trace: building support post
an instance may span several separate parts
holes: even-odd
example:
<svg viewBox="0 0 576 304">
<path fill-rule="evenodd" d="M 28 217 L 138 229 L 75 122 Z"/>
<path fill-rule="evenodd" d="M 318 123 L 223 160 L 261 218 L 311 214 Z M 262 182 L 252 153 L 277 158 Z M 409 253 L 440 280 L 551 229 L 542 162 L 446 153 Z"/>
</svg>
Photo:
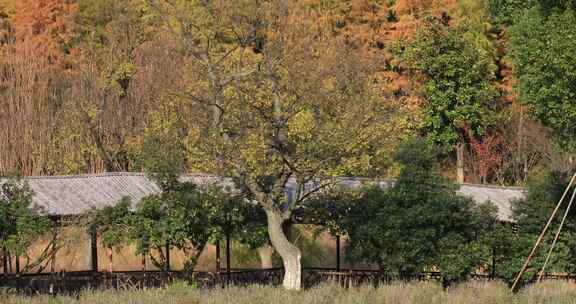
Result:
<svg viewBox="0 0 576 304">
<path fill-rule="evenodd" d="M 340 272 L 341 268 L 341 240 L 340 235 L 336 235 L 336 271 Z"/>
<path fill-rule="evenodd" d="M 220 250 L 221 252 L 220 244 L 220 240 L 216 241 L 216 249 L 215 247 L 216 253 L 216 273 L 220 273 L 221 265 L 221 255 Z"/>
<path fill-rule="evenodd" d="M 226 271 L 229 278 L 231 271 L 231 267 L 230 263 L 231 259 L 230 250 L 230 234 L 228 230 L 226 233 Z"/>
<path fill-rule="evenodd" d="M 50 270 L 51 275 L 51 279 L 49 287 L 49 294 L 54 295 L 55 295 L 54 281 L 55 281 L 56 256 L 58 245 L 57 241 L 58 243 L 59 227 L 60 221 L 58 218 L 54 218 L 53 221 L 53 236 L 51 246 Z"/>
<path fill-rule="evenodd" d="M 492 268 L 491 275 L 492 279 L 495 279 L 496 277 L 496 260 L 494 255 L 492 255 Z"/>
<path fill-rule="evenodd" d="M 58 230 L 59 221 L 55 220 L 54 222 L 53 233 L 52 248 L 50 263 L 50 272 L 53 273 L 55 272 L 56 257 L 57 245 L 59 229 Z"/>
<path fill-rule="evenodd" d="M 146 265 L 146 255 L 147 254 L 143 253 L 141 255 L 141 260 L 142 272 L 146 273 L 147 270 Z"/>
<path fill-rule="evenodd" d="M 167 239 L 165 247 L 166 257 L 166 271 L 170 271 L 171 270 L 170 263 L 170 241 L 168 240 Z"/>
<path fill-rule="evenodd" d="M 142 253 L 141 255 L 141 259 L 143 276 L 143 283 L 142 288 L 147 288 L 148 286 L 147 268 L 146 261 L 146 253 Z"/>
<path fill-rule="evenodd" d="M 9 269 L 8 255 L 6 246 L 3 246 L 3 270 L 4 274 L 6 274 L 10 272 Z"/>
<path fill-rule="evenodd" d="M 89 232 L 90 238 L 90 267 L 91 271 L 97 272 L 98 270 L 98 248 L 97 231 L 96 226 L 92 225 Z"/>
<path fill-rule="evenodd" d="M 20 257 L 19 255 L 15 255 L 15 270 L 18 275 L 20 272 Z"/>
</svg>

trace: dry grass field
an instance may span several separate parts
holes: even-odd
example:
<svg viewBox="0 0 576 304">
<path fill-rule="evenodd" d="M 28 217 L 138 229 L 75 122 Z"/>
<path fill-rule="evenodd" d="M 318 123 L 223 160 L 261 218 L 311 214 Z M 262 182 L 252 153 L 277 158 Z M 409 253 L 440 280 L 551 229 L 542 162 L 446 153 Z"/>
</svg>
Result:
<svg viewBox="0 0 576 304">
<path fill-rule="evenodd" d="M 276 287 L 254 286 L 247 288 L 235 288 L 207 290 L 194 289 L 183 284 L 176 284 L 167 288 L 161 289 L 122 291 L 85 291 L 77 297 L 51 297 L 47 296 L 23 297 L 4 292 L 0 297 L 0 303 L 7 304 L 38 304 L 42 303 L 61 304 L 219 304 L 266 304 L 270 303 L 281 304 L 371 304 L 569 304 L 576 303 L 576 284 L 561 282 L 548 282 L 528 287 L 515 294 L 511 293 L 505 284 L 494 282 L 471 282 L 445 290 L 437 284 L 427 283 L 394 284 L 377 288 L 365 287 L 349 289 L 345 289 L 329 285 L 298 292 L 284 290 Z"/>
</svg>

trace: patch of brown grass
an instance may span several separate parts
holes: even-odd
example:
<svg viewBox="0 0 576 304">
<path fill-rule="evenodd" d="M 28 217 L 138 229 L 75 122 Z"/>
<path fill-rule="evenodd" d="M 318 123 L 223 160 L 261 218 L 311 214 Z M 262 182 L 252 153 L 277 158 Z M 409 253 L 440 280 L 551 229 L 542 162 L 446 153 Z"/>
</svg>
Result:
<svg viewBox="0 0 576 304">
<path fill-rule="evenodd" d="M 37 296 L 32 298 L 19 296 L 8 292 L 0 293 L 0 303 L 9 304 L 38 304 L 42 303 L 57 304 L 166 304 L 266 304 L 270 303 L 283 304 L 469 304 L 576 304 L 576 283 L 548 282 L 528 287 L 513 295 L 505 284 L 497 282 L 470 282 L 448 289 L 443 289 L 440 285 L 433 283 L 415 283 L 403 284 L 399 283 L 383 286 L 378 288 L 364 287 L 344 289 L 334 285 L 327 285 L 302 291 L 287 291 L 277 287 L 263 286 L 252 286 L 247 288 L 235 287 L 222 289 L 204 290 L 195 289 L 179 283 L 164 289 L 132 290 L 120 291 L 113 290 L 101 291 L 85 291 L 78 298 L 62 297 Z"/>
</svg>

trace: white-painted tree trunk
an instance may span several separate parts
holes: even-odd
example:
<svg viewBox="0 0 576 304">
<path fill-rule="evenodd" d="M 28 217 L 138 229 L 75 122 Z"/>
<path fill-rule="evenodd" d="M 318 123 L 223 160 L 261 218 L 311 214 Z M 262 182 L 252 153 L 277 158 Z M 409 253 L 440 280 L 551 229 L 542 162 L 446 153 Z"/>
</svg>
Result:
<svg viewBox="0 0 576 304">
<path fill-rule="evenodd" d="M 283 283 L 283 288 L 291 290 L 299 290 L 301 287 L 301 253 L 298 247 L 297 247 L 288 240 L 282 228 L 283 220 L 282 215 L 274 211 L 268 210 L 266 212 L 267 216 L 269 237 L 274 248 L 282 258 L 285 271 Z"/>
</svg>

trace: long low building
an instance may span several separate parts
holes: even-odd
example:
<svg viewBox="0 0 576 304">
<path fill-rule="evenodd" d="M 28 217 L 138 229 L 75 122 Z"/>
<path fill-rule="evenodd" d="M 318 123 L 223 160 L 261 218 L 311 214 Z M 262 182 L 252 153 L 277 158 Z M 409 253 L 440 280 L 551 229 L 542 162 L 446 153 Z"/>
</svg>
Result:
<svg viewBox="0 0 576 304">
<path fill-rule="evenodd" d="M 161 189 L 143 173 L 104 173 L 91 175 L 31 177 L 23 177 L 34 192 L 34 200 L 37 205 L 41 206 L 51 215 L 56 217 L 77 215 L 94 208 L 98 209 L 115 204 L 125 197 L 130 197 L 134 204 L 149 195 L 159 193 Z M 38 272 L 94 270 L 105 271 L 109 270 L 120 271 L 139 270 L 142 264 L 141 259 L 135 255 L 133 245 L 112 251 L 97 241 L 97 236 L 81 227 L 67 226 L 58 228 L 58 242 L 62 247 L 40 265 L 33 268 L 26 267 L 31 260 L 38 259 L 55 245 L 49 236 L 41 239 L 27 252 L 26 256 L 18 258 L 23 272 Z M 471 197 L 476 203 L 493 202 L 498 208 L 498 216 L 501 221 L 512 221 L 511 202 L 524 196 L 525 192 L 523 188 L 462 184 L 458 190 L 461 194 Z M 332 236 L 324 235 L 321 239 L 313 238 L 318 244 L 315 253 L 322 252 L 320 258 L 312 257 L 311 263 L 319 267 L 330 267 L 335 264 L 335 249 Z M 196 175 L 182 175 L 181 180 L 203 185 L 217 183 L 229 191 L 234 185 L 231 180 L 213 175 L 198 174 Z M 215 246 L 209 245 L 204 250 L 197 264 L 196 270 L 215 271 L 220 262 L 215 258 L 218 251 Z M 376 184 L 381 187 L 386 188 L 393 184 L 394 180 L 377 180 L 361 178 L 339 178 L 334 181 L 336 185 L 355 188 L 368 184 Z M 170 250 L 169 254 L 173 269 L 181 269 L 187 258 L 186 253 L 178 250 Z M 293 197 L 297 186 L 294 180 L 288 180 L 285 190 L 288 200 Z M 256 267 L 259 265 L 245 264 L 246 258 L 240 258 L 247 253 L 235 252 L 231 255 L 238 258 L 238 265 L 233 261 L 234 266 Z M 11 272 L 19 268 L 12 261 L 9 267 L 3 266 L 3 272 Z M 0 178 L 0 186 L 6 182 L 8 178 Z M 148 264 L 149 269 L 154 268 Z M 0 190 L 0 196 L 4 195 Z"/>
<path fill-rule="evenodd" d="M 161 189 L 143 173 L 133 173 L 121 172 L 119 173 L 109 173 L 85 175 L 28 177 L 24 178 L 29 184 L 35 195 L 35 203 L 45 208 L 50 215 L 71 215 L 80 214 L 93 208 L 100 208 L 114 204 L 124 197 L 130 197 L 134 203 L 149 195 L 159 193 Z M 498 207 L 498 218 L 503 221 L 512 221 L 511 201 L 522 198 L 525 194 L 525 189 L 517 187 L 504 187 L 470 184 L 461 184 L 458 192 L 471 198 L 478 203 L 490 201 Z M 192 181 L 197 184 L 207 184 L 217 182 L 226 186 L 233 187 L 232 182 L 214 175 L 203 174 L 183 175 L 182 180 Z M 338 182 L 350 187 L 356 187 L 369 182 L 375 182 L 384 188 L 394 181 L 389 180 L 379 181 L 363 179 L 342 178 Z M 291 197 L 296 185 L 291 180 L 286 187 L 287 196 Z M 7 178 L 0 178 L 0 185 L 6 182 Z"/>
</svg>

